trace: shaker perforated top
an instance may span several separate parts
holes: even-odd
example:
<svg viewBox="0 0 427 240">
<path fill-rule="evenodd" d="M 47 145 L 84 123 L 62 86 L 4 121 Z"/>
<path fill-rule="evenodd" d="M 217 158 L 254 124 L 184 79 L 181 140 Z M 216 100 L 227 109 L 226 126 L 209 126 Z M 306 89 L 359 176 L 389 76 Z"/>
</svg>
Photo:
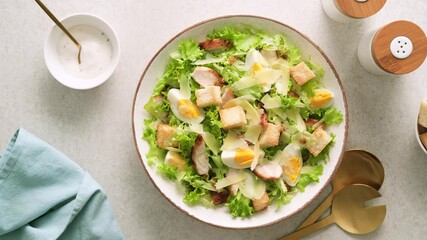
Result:
<svg viewBox="0 0 427 240">
<path fill-rule="evenodd" d="M 337 8 L 344 14 L 350 17 L 357 18 L 366 18 L 371 16 L 375 14 L 382 9 L 386 2 L 386 0 L 335 0 Z"/>
<path fill-rule="evenodd" d="M 424 61 L 427 55 L 427 39 L 423 30 L 416 24 L 408 21 L 400 20 L 388 24 L 377 31 L 372 40 L 372 54 L 374 59 L 379 67 L 388 72 L 394 74 L 405 74 L 416 70 Z"/>
</svg>

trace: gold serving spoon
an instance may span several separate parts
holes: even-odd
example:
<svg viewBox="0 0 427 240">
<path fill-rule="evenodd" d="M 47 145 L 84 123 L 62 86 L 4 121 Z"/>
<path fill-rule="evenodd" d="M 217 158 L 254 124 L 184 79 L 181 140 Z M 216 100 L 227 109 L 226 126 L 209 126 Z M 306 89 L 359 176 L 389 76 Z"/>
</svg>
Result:
<svg viewBox="0 0 427 240">
<path fill-rule="evenodd" d="M 298 229 L 301 229 L 314 223 L 331 205 L 335 194 L 345 187 L 354 184 L 364 184 L 372 187 L 377 190 L 379 190 L 383 183 L 384 179 L 384 169 L 378 158 L 369 152 L 362 150 L 347 150 L 344 154 L 343 158 L 335 176 L 334 177 L 331 182 L 333 188 L 331 193 L 311 215 L 300 225 Z"/>
<path fill-rule="evenodd" d="M 331 224 L 335 223 L 346 231 L 355 234 L 367 234 L 377 229 L 383 223 L 386 213 L 386 206 L 384 205 L 372 207 L 364 207 L 364 202 L 382 196 L 379 192 L 370 186 L 361 184 L 356 184 L 344 188 L 335 195 L 332 205 L 332 211 L 329 216 L 315 223 L 297 231 L 281 239 L 282 240 L 295 240 L 314 232 Z"/>
<path fill-rule="evenodd" d="M 62 24 L 44 4 L 39 0 L 35 0 L 36 2 L 45 12 L 55 23 L 74 43 L 77 47 L 79 51 L 78 52 L 78 63 L 81 64 L 81 60 L 80 55 L 81 55 L 82 47 L 79 43 L 69 32 Z"/>
</svg>

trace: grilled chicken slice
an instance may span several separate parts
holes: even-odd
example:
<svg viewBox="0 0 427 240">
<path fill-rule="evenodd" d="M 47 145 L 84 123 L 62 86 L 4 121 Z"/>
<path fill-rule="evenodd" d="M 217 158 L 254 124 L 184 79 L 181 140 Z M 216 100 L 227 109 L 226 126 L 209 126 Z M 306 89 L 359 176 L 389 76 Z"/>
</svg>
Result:
<svg viewBox="0 0 427 240">
<path fill-rule="evenodd" d="M 231 48 L 232 47 L 232 43 L 226 40 L 222 39 L 209 39 L 211 40 L 206 40 L 200 43 L 199 45 L 201 49 L 211 52 L 220 52 Z"/>
<path fill-rule="evenodd" d="M 279 179 L 281 176 L 283 171 L 281 165 L 276 162 L 269 161 L 265 163 L 263 163 L 261 164 L 256 167 L 253 172 L 254 172 L 256 176 L 265 181 L 273 181 Z"/>
<path fill-rule="evenodd" d="M 260 116 L 260 124 L 263 129 L 266 129 L 268 125 L 268 117 L 267 113 L 263 112 Z"/>
<path fill-rule="evenodd" d="M 212 201 L 213 204 L 216 205 L 222 204 L 226 202 L 230 194 L 230 191 L 226 188 L 224 188 L 221 192 L 217 192 L 213 191 L 210 192 Z"/>
<path fill-rule="evenodd" d="M 196 67 L 191 76 L 194 80 L 202 86 L 204 87 L 213 86 L 222 86 L 224 82 L 219 73 L 212 69 L 207 67 L 199 66 L 200 67 Z"/>
<path fill-rule="evenodd" d="M 234 95 L 233 91 L 229 88 L 225 88 L 224 93 L 223 92 L 221 99 L 222 97 L 222 101 L 221 106 L 225 105 L 227 102 L 235 98 Z"/>
<path fill-rule="evenodd" d="M 199 175 L 207 175 L 209 171 L 209 161 L 206 152 L 206 146 L 202 136 L 198 135 L 197 139 L 196 139 L 194 147 L 192 149 L 192 153 L 191 158 L 195 166 L 196 170 Z"/>
</svg>

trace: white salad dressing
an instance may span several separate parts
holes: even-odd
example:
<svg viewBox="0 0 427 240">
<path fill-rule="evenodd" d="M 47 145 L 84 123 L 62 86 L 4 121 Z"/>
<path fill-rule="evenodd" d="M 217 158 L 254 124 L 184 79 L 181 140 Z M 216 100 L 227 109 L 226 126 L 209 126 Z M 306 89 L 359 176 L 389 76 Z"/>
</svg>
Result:
<svg viewBox="0 0 427 240">
<path fill-rule="evenodd" d="M 78 49 L 76 46 L 65 34 L 60 38 L 57 49 L 58 53 L 58 58 L 61 64 L 66 71 L 76 77 L 86 79 L 97 77 L 99 75 L 108 67 L 112 60 L 112 47 L 107 36 L 100 30 L 90 26 L 84 25 L 78 25 L 67 29 L 82 46 L 81 57 L 81 64 L 78 63 Z"/>
</svg>

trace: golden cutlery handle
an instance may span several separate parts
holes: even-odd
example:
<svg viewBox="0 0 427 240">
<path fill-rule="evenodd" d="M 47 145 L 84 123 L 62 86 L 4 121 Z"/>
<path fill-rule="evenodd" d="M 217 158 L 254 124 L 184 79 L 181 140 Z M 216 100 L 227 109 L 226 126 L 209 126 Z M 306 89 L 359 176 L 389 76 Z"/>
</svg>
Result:
<svg viewBox="0 0 427 240">
<path fill-rule="evenodd" d="M 298 228 L 298 230 L 306 227 L 309 225 L 310 225 L 317 221 L 322 214 L 332 205 L 333 197 L 334 197 L 332 193 L 331 193 L 321 204 Z"/>
<path fill-rule="evenodd" d="M 62 24 L 47 7 L 39 0 L 35 0 L 36 2 L 43 10 L 54 22 L 74 43 L 78 48 L 79 49 L 78 56 L 78 60 L 79 64 L 81 63 L 80 56 L 80 55 L 82 48 L 78 41 L 72 36 L 69 32 Z"/>
<path fill-rule="evenodd" d="M 289 235 L 280 239 L 281 240 L 297 240 L 301 238 L 325 227 L 335 222 L 335 218 L 331 213 L 331 215 L 313 224 L 301 229 L 296 231 Z"/>
</svg>

